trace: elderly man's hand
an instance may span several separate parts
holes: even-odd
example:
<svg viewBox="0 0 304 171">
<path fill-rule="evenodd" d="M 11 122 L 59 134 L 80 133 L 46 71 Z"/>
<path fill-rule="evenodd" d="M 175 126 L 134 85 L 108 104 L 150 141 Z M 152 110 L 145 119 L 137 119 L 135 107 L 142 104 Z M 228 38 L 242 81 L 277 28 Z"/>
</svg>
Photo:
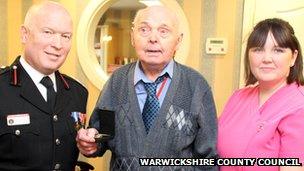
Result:
<svg viewBox="0 0 304 171">
<path fill-rule="evenodd" d="M 94 128 L 84 129 L 82 128 L 78 131 L 76 139 L 77 143 L 77 146 L 82 154 L 86 156 L 88 156 L 96 152 L 97 150 L 97 143 L 95 141 L 94 136 L 99 132 Z"/>
</svg>

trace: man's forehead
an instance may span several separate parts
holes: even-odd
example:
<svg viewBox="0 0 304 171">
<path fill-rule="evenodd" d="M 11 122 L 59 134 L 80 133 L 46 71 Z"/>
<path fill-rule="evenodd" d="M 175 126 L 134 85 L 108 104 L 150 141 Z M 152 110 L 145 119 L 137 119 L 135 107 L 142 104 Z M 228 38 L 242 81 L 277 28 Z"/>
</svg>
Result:
<svg viewBox="0 0 304 171">
<path fill-rule="evenodd" d="M 52 22 L 49 20 L 56 20 L 57 24 L 60 25 L 61 23 L 59 22 L 65 22 L 69 24 L 72 24 L 72 19 L 69 13 L 61 4 L 54 2 L 50 1 L 46 1 L 46 2 L 39 3 L 35 5 L 32 6 L 27 13 L 25 19 L 24 24 L 28 26 L 33 24 L 30 23 L 37 22 L 44 22 L 42 21 L 48 22 Z"/>
<path fill-rule="evenodd" d="M 161 27 L 161 25 L 166 26 L 172 29 L 173 30 L 179 31 L 179 27 L 178 18 L 175 12 L 171 10 L 166 7 L 162 6 L 151 6 L 144 9 L 139 10 L 136 15 L 133 22 L 133 26 L 136 27 L 143 24 L 148 24 L 153 27 Z"/>
<path fill-rule="evenodd" d="M 162 26 L 166 26 L 173 27 L 175 25 L 174 20 L 172 17 L 168 16 L 157 15 L 153 15 L 146 13 L 139 16 L 139 17 L 136 24 L 140 25 L 141 24 L 153 25 Z"/>
<path fill-rule="evenodd" d="M 40 13 L 38 13 L 31 18 L 36 25 L 40 28 L 50 28 L 54 30 L 60 30 L 63 32 L 71 32 L 73 28 L 73 25 L 72 20 L 69 14 L 62 10 L 59 10 L 55 12 L 49 11 L 40 11 Z"/>
<path fill-rule="evenodd" d="M 139 25 L 146 25 L 151 26 L 166 27 L 172 27 L 172 25 L 171 25 L 166 22 L 152 22 L 146 21 L 142 21 L 137 24 Z"/>
</svg>

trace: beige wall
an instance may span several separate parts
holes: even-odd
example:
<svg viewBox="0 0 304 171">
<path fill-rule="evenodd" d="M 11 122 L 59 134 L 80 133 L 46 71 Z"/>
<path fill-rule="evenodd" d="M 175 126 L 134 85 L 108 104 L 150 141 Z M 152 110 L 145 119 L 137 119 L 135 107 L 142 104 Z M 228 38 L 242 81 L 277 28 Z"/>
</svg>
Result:
<svg viewBox="0 0 304 171">
<path fill-rule="evenodd" d="M 219 116 L 227 100 L 233 91 L 238 88 L 239 76 L 239 67 L 241 43 L 241 31 L 243 0 L 195 0 L 187 1 L 185 0 L 181 3 L 190 25 L 191 40 L 190 53 L 186 63 L 186 65 L 190 66 L 202 73 L 209 83 L 213 91 L 218 113 Z M 223 37 L 228 39 L 228 50 L 226 55 L 207 55 L 205 52 L 205 42 L 207 37 Z M 211 28 L 206 25 L 207 24 L 211 24 Z"/>
<path fill-rule="evenodd" d="M 229 47 L 226 55 L 216 57 L 215 64 L 215 71 L 214 78 L 213 89 L 215 93 L 215 99 L 217 108 L 219 112 L 218 115 L 219 115 L 223 108 L 226 102 L 233 91 L 238 88 L 239 78 L 239 70 L 241 54 L 241 27 L 242 29 L 241 22 L 242 24 L 241 17 L 240 9 L 242 6 L 242 1 L 238 0 L 233 0 L 229 1 L 225 0 L 218 0 L 217 10 L 216 31 L 217 31 L 216 36 L 221 37 L 226 37 L 228 40 L 228 45 Z"/>
<path fill-rule="evenodd" d="M 191 38 L 190 53 L 185 65 L 190 66 L 202 73 L 207 79 L 213 90 L 216 104 L 219 114 L 221 112 L 226 101 L 234 89 L 236 89 L 238 84 L 239 62 L 240 53 L 241 25 L 239 25 L 241 17 L 240 11 L 241 11 L 243 0 L 178 0 L 185 13 L 190 25 Z M 6 40 L 0 40 L 0 65 L 9 65 L 17 55 L 21 54 L 22 46 L 19 42 L 19 27 L 23 20 L 25 12 L 31 3 L 39 2 L 39 0 L 0 0 L 1 11 L 0 16 L 0 25 L 1 31 L 0 36 Z M 65 63 L 60 70 L 65 73 L 75 78 L 84 84 L 89 91 L 89 96 L 87 108 L 87 112 L 89 115 L 92 111 L 99 94 L 99 90 L 95 87 L 90 82 L 86 77 L 80 66 L 76 50 L 76 37 L 74 37 L 71 51 Z M 220 56 L 205 55 L 204 48 L 205 37 L 226 37 L 228 40 L 228 51 L 226 55 Z M 85 7 L 89 0 L 58 0 L 68 9 L 72 16 L 74 21 L 74 35 L 76 35 L 76 29 L 81 13 Z M 88 161 L 96 167 L 96 170 L 106 170 L 108 161 L 101 158 L 97 159 L 90 159 Z M 212 22 L 215 28 L 208 28 L 205 24 Z M 203 8 L 207 5 L 211 5 L 215 10 L 208 10 L 208 8 Z M 88 160 L 87 159 L 81 156 L 81 160 Z M 107 153 L 106 158 L 109 158 L 109 153 Z"/>
</svg>

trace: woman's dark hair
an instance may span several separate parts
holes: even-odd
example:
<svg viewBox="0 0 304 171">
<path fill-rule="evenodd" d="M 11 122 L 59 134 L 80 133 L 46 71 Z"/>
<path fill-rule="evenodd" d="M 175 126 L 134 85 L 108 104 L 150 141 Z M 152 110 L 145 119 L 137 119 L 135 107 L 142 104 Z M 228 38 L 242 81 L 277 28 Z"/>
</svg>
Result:
<svg viewBox="0 0 304 171">
<path fill-rule="evenodd" d="M 250 67 L 249 58 L 249 49 L 255 47 L 264 47 L 269 32 L 271 32 L 279 47 L 290 48 L 293 54 L 297 49 L 298 54 L 294 65 L 290 69 L 289 74 L 287 78 L 287 84 L 291 84 L 291 83 L 295 82 L 299 85 L 304 85 L 304 81 L 302 72 L 303 68 L 303 65 L 301 49 L 298 39 L 295 36 L 294 31 L 291 25 L 287 22 L 281 19 L 275 18 L 270 19 L 266 19 L 258 23 L 254 28 L 254 29 L 250 35 L 247 42 L 247 46 L 245 52 L 245 58 L 244 62 L 245 66 L 245 76 L 246 86 L 252 84 L 256 84 L 257 80 L 251 71 Z"/>
</svg>

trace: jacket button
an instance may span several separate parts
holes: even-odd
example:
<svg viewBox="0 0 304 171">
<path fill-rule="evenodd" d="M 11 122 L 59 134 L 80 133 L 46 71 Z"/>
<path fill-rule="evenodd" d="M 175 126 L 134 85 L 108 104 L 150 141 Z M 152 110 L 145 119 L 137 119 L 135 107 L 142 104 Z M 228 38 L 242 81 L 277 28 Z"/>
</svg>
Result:
<svg viewBox="0 0 304 171">
<path fill-rule="evenodd" d="M 53 120 L 54 122 L 58 121 L 58 116 L 56 115 L 53 116 Z"/>
<path fill-rule="evenodd" d="M 57 163 L 56 165 L 55 163 L 54 169 L 56 170 L 60 169 L 61 165 Z"/>
<path fill-rule="evenodd" d="M 15 129 L 15 135 L 19 136 L 21 132 L 19 132 L 21 131 L 17 129 L 16 131 Z"/>
<path fill-rule="evenodd" d="M 61 143 L 59 139 L 56 139 L 55 141 L 56 145 L 60 145 L 60 143 Z"/>
</svg>

